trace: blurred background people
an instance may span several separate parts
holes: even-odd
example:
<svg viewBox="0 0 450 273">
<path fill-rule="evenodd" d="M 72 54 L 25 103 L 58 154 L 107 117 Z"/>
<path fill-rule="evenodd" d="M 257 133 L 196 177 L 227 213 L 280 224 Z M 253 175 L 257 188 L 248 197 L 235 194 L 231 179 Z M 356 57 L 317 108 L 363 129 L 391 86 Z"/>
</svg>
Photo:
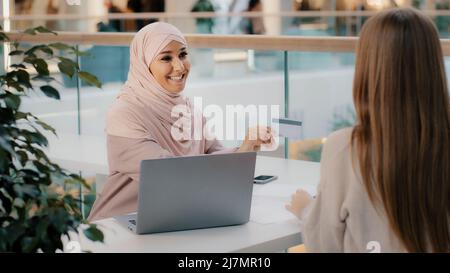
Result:
<svg viewBox="0 0 450 273">
<path fill-rule="evenodd" d="M 114 19 L 110 20 L 107 20 L 109 21 L 105 24 L 101 23 L 98 25 L 99 31 L 104 31 L 119 32 L 124 31 L 123 25 L 120 20 Z M 118 7 L 114 4 L 112 0 L 104 0 L 104 5 L 107 9 L 108 14 L 117 13 L 122 13 L 123 11 Z"/>
<path fill-rule="evenodd" d="M 127 5 L 127 11 L 133 13 L 139 13 L 144 11 L 144 8 L 142 0 L 128 0 Z M 133 22 L 133 26 L 131 27 L 134 31 L 138 31 L 143 27 L 145 26 L 145 23 L 143 19 L 138 19 L 131 21 Z"/>
<path fill-rule="evenodd" d="M 298 0 L 294 2 L 294 10 L 297 11 L 316 11 L 321 9 L 322 3 L 320 2 L 308 0 Z M 319 18 L 321 17 L 295 17 L 292 22 L 293 25 L 299 26 L 303 23 L 311 23 L 321 19 Z"/>
<path fill-rule="evenodd" d="M 259 17 L 255 17 L 243 18 L 242 23 L 243 21 L 242 27 L 243 33 L 248 34 L 265 34 L 266 30 L 265 29 L 264 21 L 262 16 L 257 16 Z M 254 12 L 261 13 L 263 10 L 263 5 L 261 1 L 259 0 L 250 0 L 248 4 L 247 12 Z"/>
<path fill-rule="evenodd" d="M 145 12 L 156 13 L 160 13 L 165 12 L 165 0 L 143 0 L 143 11 Z M 157 18 L 151 18 L 144 20 L 144 25 L 159 21 L 159 19 Z"/>
<path fill-rule="evenodd" d="M 196 23 L 197 33 L 204 33 L 208 34 L 213 32 L 214 20 L 213 18 L 196 18 Z M 198 0 L 193 6 L 191 10 L 191 12 L 214 12 L 215 10 L 214 5 L 212 4 L 210 0 Z"/>
<path fill-rule="evenodd" d="M 57 1 L 53 0 L 49 0 L 47 4 L 47 11 L 46 9 L 47 14 L 51 15 L 55 15 L 59 13 L 59 8 L 57 4 Z M 56 30 L 57 28 L 57 21 L 55 20 L 51 20 L 53 21 L 46 21 L 46 27 L 51 30 Z"/>
</svg>

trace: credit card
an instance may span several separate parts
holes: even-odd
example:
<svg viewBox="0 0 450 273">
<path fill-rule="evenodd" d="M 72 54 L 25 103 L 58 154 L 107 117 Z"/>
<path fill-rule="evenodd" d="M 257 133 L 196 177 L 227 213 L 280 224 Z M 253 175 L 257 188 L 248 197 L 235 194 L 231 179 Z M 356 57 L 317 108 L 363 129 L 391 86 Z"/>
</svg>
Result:
<svg viewBox="0 0 450 273">
<path fill-rule="evenodd" d="M 273 123 L 277 123 L 278 131 L 278 135 L 281 137 L 285 137 L 291 139 L 301 139 L 302 137 L 301 130 L 302 122 L 297 120 L 282 118 L 278 119 L 273 119 L 272 121 Z"/>
</svg>

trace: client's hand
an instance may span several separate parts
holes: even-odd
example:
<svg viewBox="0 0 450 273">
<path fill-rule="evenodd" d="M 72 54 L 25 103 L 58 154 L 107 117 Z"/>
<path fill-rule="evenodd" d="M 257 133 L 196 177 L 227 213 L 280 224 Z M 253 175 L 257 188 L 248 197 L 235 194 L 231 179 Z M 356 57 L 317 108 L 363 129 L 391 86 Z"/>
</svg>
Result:
<svg viewBox="0 0 450 273">
<path fill-rule="evenodd" d="M 269 127 L 266 127 L 261 126 L 254 128 L 250 128 L 243 143 L 238 150 L 238 152 L 242 152 L 259 151 L 261 147 L 261 145 L 272 145 L 274 142 L 274 138 L 272 133 L 272 129 Z"/>
<path fill-rule="evenodd" d="M 298 218 L 302 219 L 303 215 L 302 214 L 304 209 L 313 201 L 313 197 L 308 193 L 302 189 L 298 189 L 295 194 L 292 195 L 291 202 L 284 207 Z"/>
</svg>

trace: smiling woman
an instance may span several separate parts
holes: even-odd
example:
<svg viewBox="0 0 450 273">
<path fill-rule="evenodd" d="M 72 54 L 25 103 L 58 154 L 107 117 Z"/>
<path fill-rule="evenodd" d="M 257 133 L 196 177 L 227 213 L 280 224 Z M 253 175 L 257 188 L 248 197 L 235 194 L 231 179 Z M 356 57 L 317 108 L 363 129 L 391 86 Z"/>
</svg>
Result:
<svg viewBox="0 0 450 273">
<path fill-rule="evenodd" d="M 135 212 L 137 207 L 140 162 L 145 159 L 216 153 L 255 151 L 264 143 L 271 144 L 273 139 L 267 129 L 256 137 L 246 138 L 240 148 L 225 149 L 216 138 L 211 138 L 194 139 L 193 134 L 199 125 L 204 128 L 206 121 L 201 112 L 195 110 L 190 100 L 182 95 L 183 90 L 190 71 L 190 63 L 188 57 L 188 46 L 186 40 L 179 30 L 170 24 L 158 22 L 149 25 L 141 29 L 135 36 L 130 46 L 130 67 L 127 80 L 117 98 L 108 111 L 106 124 L 108 159 L 110 173 L 101 193 L 93 206 L 89 219 L 94 220 Z M 188 121 L 188 138 L 178 139 L 172 135 L 173 129 L 186 129 L 177 127 L 180 115 L 173 115 L 173 109 L 181 106 L 188 110 L 180 117 Z M 200 124 L 196 124 L 195 120 L 201 120 Z"/>
<path fill-rule="evenodd" d="M 189 74 L 191 64 L 188 58 L 188 53 L 185 45 L 176 41 L 171 41 L 154 60 L 150 65 L 150 72 L 161 85 L 164 88 L 168 91 L 174 93 L 180 93 L 184 88 L 188 74 Z"/>
</svg>

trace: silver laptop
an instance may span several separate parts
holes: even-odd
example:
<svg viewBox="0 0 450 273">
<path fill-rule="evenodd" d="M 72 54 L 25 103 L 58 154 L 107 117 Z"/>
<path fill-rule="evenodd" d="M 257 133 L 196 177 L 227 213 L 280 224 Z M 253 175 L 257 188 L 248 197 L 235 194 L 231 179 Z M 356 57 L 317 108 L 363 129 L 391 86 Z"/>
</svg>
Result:
<svg viewBox="0 0 450 273">
<path fill-rule="evenodd" d="M 244 224 L 249 221 L 250 213 L 256 156 L 255 152 L 218 154 L 146 160 L 141 161 L 141 169 L 137 213 L 115 217 L 119 222 L 138 234 L 154 233 Z"/>
</svg>

